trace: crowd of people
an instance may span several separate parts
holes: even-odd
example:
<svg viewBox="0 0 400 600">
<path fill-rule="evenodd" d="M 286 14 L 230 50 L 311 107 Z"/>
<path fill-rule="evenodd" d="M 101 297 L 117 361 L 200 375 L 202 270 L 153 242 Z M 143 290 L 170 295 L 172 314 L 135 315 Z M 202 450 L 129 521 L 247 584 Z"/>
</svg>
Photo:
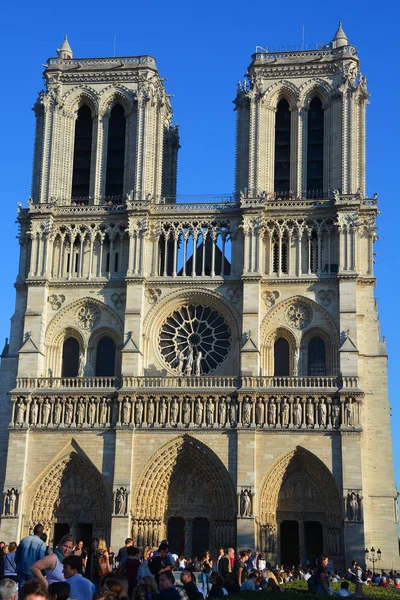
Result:
<svg viewBox="0 0 400 600">
<path fill-rule="evenodd" d="M 170 551 L 168 541 L 164 539 L 156 551 L 147 546 L 141 551 L 129 537 L 116 555 L 103 539 L 94 538 L 89 548 L 85 547 L 82 540 L 76 542 L 71 535 L 65 535 L 54 549 L 49 548 L 43 526 L 39 524 L 34 527 L 33 534 L 23 538 L 19 544 L 0 542 L 0 600 L 156 600 L 200 600 L 218 598 L 242 591 L 258 591 L 282 592 L 285 582 L 297 579 L 306 580 L 309 591 L 318 595 L 333 595 L 331 582 L 340 582 L 340 588 L 335 595 L 342 597 L 352 595 L 363 597 L 363 586 L 374 582 L 383 587 L 393 586 L 400 589 L 400 579 L 395 572 L 383 573 L 378 576 L 364 569 L 354 560 L 346 572 L 328 571 L 328 556 L 321 556 L 316 566 L 300 567 L 287 567 L 269 564 L 263 554 L 246 549 L 237 552 L 232 548 L 219 548 L 218 554 L 213 558 L 208 550 L 201 557 L 195 556 L 187 559 Z M 349 591 L 350 583 L 355 584 L 355 595 Z"/>
</svg>

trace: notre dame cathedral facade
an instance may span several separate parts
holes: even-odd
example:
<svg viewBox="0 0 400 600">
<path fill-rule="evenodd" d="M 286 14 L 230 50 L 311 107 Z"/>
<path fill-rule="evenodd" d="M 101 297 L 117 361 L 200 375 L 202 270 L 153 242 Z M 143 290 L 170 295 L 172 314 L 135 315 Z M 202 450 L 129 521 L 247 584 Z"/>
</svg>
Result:
<svg viewBox="0 0 400 600">
<path fill-rule="evenodd" d="M 373 251 L 376 234 L 377 199 L 365 197 L 365 112 L 369 97 L 357 54 L 340 25 L 331 43 L 314 50 L 255 53 L 234 101 L 237 117 L 235 190 L 232 196 L 194 204 L 182 203 L 176 193 L 178 130 L 171 122 L 172 105 L 151 56 L 93 59 L 75 59 L 67 39 L 44 69 L 46 87 L 34 106 L 36 118 L 32 196 L 26 208 L 18 207 L 20 258 L 11 335 L 2 353 L 1 440 L 3 499 L 0 537 L 8 541 L 25 536 L 39 520 L 45 524 L 51 543 L 68 530 L 87 542 L 92 535 L 104 536 L 116 547 L 131 535 L 139 546 L 154 545 L 167 536 L 173 549 L 187 555 L 229 545 L 263 550 L 271 562 L 302 563 L 325 551 L 338 569 L 353 558 L 364 561 L 364 547 L 381 547 L 383 566 L 398 567 L 397 496 L 393 478 L 385 342 L 381 340 L 376 302 Z"/>
</svg>

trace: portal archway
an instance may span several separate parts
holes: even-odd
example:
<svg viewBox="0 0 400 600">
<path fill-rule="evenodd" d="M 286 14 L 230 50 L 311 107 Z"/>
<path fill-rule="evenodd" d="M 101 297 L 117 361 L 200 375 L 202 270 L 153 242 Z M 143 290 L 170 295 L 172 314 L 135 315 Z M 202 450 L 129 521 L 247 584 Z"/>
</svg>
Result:
<svg viewBox="0 0 400 600">
<path fill-rule="evenodd" d="M 185 555 L 192 555 L 193 550 L 194 534 L 200 519 L 208 519 L 209 531 L 208 539 L 203 539 L 203 544 L 214 550 L 218 545 L 229 546 L 234 544 L 236 536 L 236 497 L 232 482 L 226 468 L 216 454 L 202 442 L 188 435 L 176 439 L 156 452 L 143 470 L 133 495 L 134 501 L 132 511 L 134 518 L 132 536 L 140 547 L 147 545 L 156 545 L 166 536 L 168 523 L 172 524 L 172 519 L 180 518 L 184 519 L 184 545 Z"/>
<path fill-rule="evenodd" d="M 259 548 L 268 554 L 268 561 L 284 561 L 288 558 L 298 557 L 301 564 L 305 564 L 307 560 L 313 561 L 319 553 L 326 552 L 339 567 L 342 561 L 342 544 L 343 526 L 342 503 L 338 488 L 332 474 L 317 456 L 298 445 L 294 450 L 284 455 L 275 462 L 266 474 L 261 485 L 259 498 L 258 517 Z M 293 547 L 293 535 L 288 535 L 288 531 L 296 531 L 296 541 Z M 289 538 L 292 548 L 288 548 Z"/>
<path fill-rule="evenodd" d="M 84 529 L 91 525 L 91 532 L 98 537 L 109 539 L 110 534 L 112 498 L 111 491 L 107 488 L 103 477 L 93 464 L 85 457 L 75 452 L 71 452 L 52 465 L 45 475 L 37 480 L 28 498 L 27 523 L 28 527 L 39 522 L 43 524 L 52 537 L 60 531 L 61 525 L 67 526 L 72 535 L 80 535 Z M 49 543 L 55 541 L 50 538 Z"/>
</svg>

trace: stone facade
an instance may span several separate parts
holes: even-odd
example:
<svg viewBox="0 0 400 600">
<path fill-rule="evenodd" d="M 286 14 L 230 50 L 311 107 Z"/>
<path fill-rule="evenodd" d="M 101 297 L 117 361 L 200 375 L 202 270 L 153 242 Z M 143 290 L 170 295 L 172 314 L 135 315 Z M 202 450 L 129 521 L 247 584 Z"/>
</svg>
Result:
<svg viewBox="0 0 400 600">
<path fill-rule="evenodd" d="M 179 135 L 172 123 L 170 102 L 152 56 L 75 60 L 67 39 L 45 68 L 46 89 L 35 104 L 37 122 L 32 197 L 18 215 L 21 250 L 16 305 L 10 336 L 2 355 L 1 448 L 4 501 L 0 536 L 7 541 L 25 536 L 39 520 L 45 523 L 51 541 L 67 528 L 79 537 L 104 536 L 117 548 L 131 534 L 139 546 L 156 544 L 168 535 L 177 550 L 189 553 L 230 545 L 263 549 L 270 561 L 305 562 L 324 550 L 339 568 L 352 559 L 362 560 L 365 546 L 382 548 L 382 566 L 399 567 L 397 536 L 397 495 L 393 480 L 387 389 L 385 342 L 381 340 L 374 291 L 373 244 L 376 239 L 377 199 L 365 197 L 365 110 L 368 100 L 365 77 L 360 74 L 356 48 L 350 45 L 340 25 L 332 43 L 315 51 L 255 54 L 235 101 L 237 113 L 236 191 L 233 197 L 193 204 L 176 202 L 176 173 Z M 278 181 L 287 183 L 286 190 L 276 191 Z"/>
</svg>

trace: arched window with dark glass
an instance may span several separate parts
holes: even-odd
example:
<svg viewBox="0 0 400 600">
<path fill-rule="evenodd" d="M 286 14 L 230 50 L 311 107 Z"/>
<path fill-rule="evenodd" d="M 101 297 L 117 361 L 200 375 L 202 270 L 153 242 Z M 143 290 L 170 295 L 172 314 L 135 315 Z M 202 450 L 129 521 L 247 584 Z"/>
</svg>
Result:
<svg viewBox="0 0 400 600">
<path fill-rule="evenodd" d="M 288 195 L 290 188 L 290 149 L 291 127 L 291 114 L 289 109 L 289 105 L 286 99 L 283 99 L 278 103 L 275 120 L 275 154 L 274 177 L 274 191 L 283 196 Z"/>
<path fill-rule="evenodd" d="M 290 375 L 290 356 L 289 343 L 285 338 L 281 337 L 274 343 L 274 376 L 286 376 Z"/>
<path fill-rule="evenodd" d="M 75 127 L 74 153 L 73 162 L 72 189 L 71 195 L 73 199 L 81 199 L 89 197 L 90 181 L 91 156 L 92 144 L 92 115 L 89 107 L 84 105 L 79 109 Z"/>
<path fill-rule="evenodd" d="M 96 354 L 96 361 L 95 376 L 114 376 L 115 372 L 115 360 L 116 348 L 115 343 L 113 339 L 107 336 L 105 336 L 99 340 L 97 347 Z"/>
<path fill-rule="evenodd" d="M 63 345 L 62 360 L 62 368 L 61 377 L 78 377 L 80 347 L 79 343 L 74 337 L 70 337 L 65 340 Z"/>
<path fill-rule="evenodd" d="M 319 337 L 314 337 L 309 341 L 308 346 L 308 375 L 313 376 L 325 376 L 326 374 L 325 342 Z"/>
<path fill-rule="evenodd" d="M 315 96 L 310 103 L 308 115 L 307 157 L 307 191 L 310 192 L 312 197 L 321 197 L 323 193 L 323 177 L 324 131 L 324 114 L 321 100 Z"/>
<path fill-rule="evenodd" d="M 109 120 L 108 131 L 107 158 L 106 177 L 105 194 L 106 198 L 114 199 L 117 201 L 122 197 L 123 191 L 125 150 L 126 121 L 123 107 L 118 103 L 112 108 Z"/>
</svg>

